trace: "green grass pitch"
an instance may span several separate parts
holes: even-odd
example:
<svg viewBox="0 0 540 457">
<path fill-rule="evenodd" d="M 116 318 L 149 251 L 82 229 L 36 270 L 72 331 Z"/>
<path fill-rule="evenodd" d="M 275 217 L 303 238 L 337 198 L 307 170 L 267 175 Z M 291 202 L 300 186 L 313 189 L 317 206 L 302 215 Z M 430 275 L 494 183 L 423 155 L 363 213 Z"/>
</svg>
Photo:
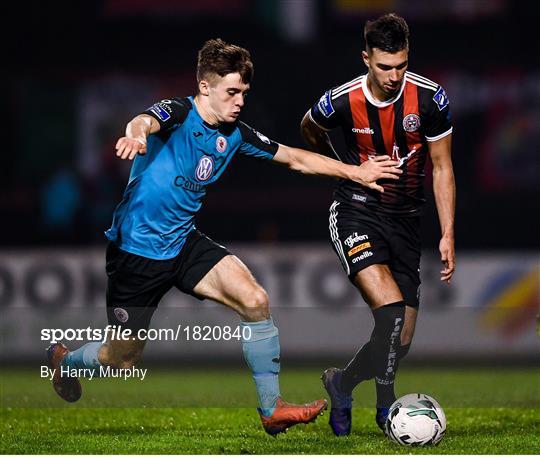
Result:
<svg viewBox="0 0 540 457">
<path fill-rule="evenodd" d="M 102 379 L 83 382 L 83 397 L 77 404 L 69 405 L 58 398 L 47 380 L 39 378 L 39 370 L 1 369 L 1 454 L 63 454 L 378 454 L 537 454 L 540 450 L 540 369 L 401 369 L 397 386 L 397 396 L 413 392 L 422 392 L 434 396 L 444 408 L 448 423 L 447 434 L 439 446 L 419 448 L 401 447 L 388 441 L 377 428 L 374 421 L 374 388 L 372 382 L 364 383 L 356 389 L 353 416 L 353 431 L 350 437 L 334 438 L 327 423 L 327 413 L 312 424 L 293 427 L 285 434 L 272 438 L 263 432 L 255 409 L 256 397 L 251 378 L 247 370 L 205 369 L 172 369 L 167 371 L 150 367 L 145 380 Z M 282 368 L 281 385 L 284 398 L 289 401 L 302 402 L 326 396 L 319 379 L 320 370 L 287 368 Z"/>
</svg>

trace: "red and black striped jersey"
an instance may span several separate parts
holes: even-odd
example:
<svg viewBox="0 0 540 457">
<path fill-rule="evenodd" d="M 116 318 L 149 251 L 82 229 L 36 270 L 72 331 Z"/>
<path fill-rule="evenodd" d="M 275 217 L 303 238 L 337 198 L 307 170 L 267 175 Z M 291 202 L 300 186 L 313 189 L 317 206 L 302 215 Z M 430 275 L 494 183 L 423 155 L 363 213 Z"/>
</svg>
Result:
<svg viewBox="0 0 540 457">
<path fill-rule="evenodd" d="M 341 180 L 335 192 L 335 200 L 353 202 L 368 207 L 379 213 L 396 216 L 417 215 L 425 202 L 424 189 L 425 165 L 427 158 L 427 143 L 444 137 L 452 132 L 448 98 L 443 88 L 436 83 L 422 76 L 407 71 L 400 91 L 392 99 L 382 102 L 375 100 L 366 85 L 367 75 L 363 75 L 325 93 L 309 112 L 311 120 L 323 129 L 328 130 L 340 127 L 344 135 L 346 150 L 336 152 L 341 162 L 357 165 L 376 155 L 387 155 L 400 162 L 403 173 L 398 180 L 381 180 L 377 182 L 385 188 L 383 194 L 347 180 Z"/>
</svg>

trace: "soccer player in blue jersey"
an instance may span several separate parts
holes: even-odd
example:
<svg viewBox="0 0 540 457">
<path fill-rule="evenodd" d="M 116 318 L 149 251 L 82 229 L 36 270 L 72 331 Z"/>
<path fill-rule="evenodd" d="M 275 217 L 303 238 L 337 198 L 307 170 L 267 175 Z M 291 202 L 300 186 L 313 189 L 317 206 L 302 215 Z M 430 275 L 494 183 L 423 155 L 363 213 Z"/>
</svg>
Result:
<svg viewBox="0 0 540 457">
<path fill-rule="evenodd" d="M 216 243 L 195 228 L 194 217 L 201 208 L 207 187 L 217 181 L 235 154 L 270 160 L 302 173 L 324 175 L 348 179 L 375 190 L 382 190 L 375 180 L 382 178 L 397 179 L 401 172 L 396 168 L 397 162 L 385 157 L 358 166 L 345 164 L 317 154 L 278 144 L 238 120 L 254 73 L 249 51 L 218 39 L 207 41 L 199 52 L 197 69 L 198 93 L 193 97 L 166 99 L 155 104 L 129 122 L 124 136 L 116 143 L 117 155 L 123 159 L 135 159 L 123 199 L 115 211 L 112 226 L 106 233 L 109 242 L 106 255 L 107 287 L 107 311 L 109 324 L 133 330 L 147 329 L 161 298 L 173 287 L 201 299 L 211 299 L 229 307 L 238 313 L 243 327 L 249 327 L 251 337 L 242 340 L 243 352 L 254 379 L 260 403 L 259 413 L 265 432 L 275 435 L 298 423 L 312 422 L 326 407 L 326 399 L 303 405 L 294 405 L 281 400 L 279 388 L 280 352 L 278 332 L 270 314 L 267 295 L 244 264 L 224 247 Z M 78 378 L 61 376 L 60 367 L 95 369 L 104 366 L 131 368 L 139 361 L 145 344 L 144 340 L 109 339 L 105 344 L 90 342 L 72 353 L 61 343 L 51 345 L 48 350 L 49 364 L 56 369 L 53 384 L 57 393 L 66 401 L 76 401 L 82 395 Z"/>
</svg>

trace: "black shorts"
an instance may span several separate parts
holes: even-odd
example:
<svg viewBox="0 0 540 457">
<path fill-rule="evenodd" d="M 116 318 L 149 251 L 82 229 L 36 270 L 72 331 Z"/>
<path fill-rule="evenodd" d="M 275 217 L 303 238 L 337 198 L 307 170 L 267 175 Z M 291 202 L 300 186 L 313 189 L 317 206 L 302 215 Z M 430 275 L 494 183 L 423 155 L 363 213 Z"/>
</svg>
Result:
<svg viewBox="0 0 540 457">
<path fill-rule="evenodd" d="M 373 264 L 387 264 L 408 306 L 419 307 L 420 281 L 420 257 L 421 253 L 420 230 L 420 217 L 387 217 L 379 215 L 367 209 L 342 202 L 334 201 L 330 208 L 329 226 L 331 239 L 334 250 L 338 256 L 349 278 L 353 283 L 357 272 Z"/>
<path fill-rule="evenodd" d="M 166 260 L 154 260 L 121 250 L 113 242 L 109 242 L 106 253 L 106 270 L 108 278 L 106 297 L 107 312 L 109 324 L 137 330 L 148 328 L 153 314 L 161 298 L 173 287 L 202 300 L 204 298 L 196 295 L 193 290 L 203 277 L 224 257 L 231 254 L 226 248 L 216 243 L 197 230 L 193 230 L 188 237 L 180 253 L 175 258 Z"/>
</svg>

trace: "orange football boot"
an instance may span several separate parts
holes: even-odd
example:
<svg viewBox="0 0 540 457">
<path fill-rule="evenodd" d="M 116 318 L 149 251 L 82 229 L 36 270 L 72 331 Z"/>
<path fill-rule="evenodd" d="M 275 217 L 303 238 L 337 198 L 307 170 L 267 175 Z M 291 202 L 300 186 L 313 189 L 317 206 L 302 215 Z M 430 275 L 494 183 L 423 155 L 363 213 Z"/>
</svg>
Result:
<svg viewBox="0 0 540 457">
<path fill-rule="evenodd" d="M 63 343 L 53 343 L 47 349 L 47 353 L 49 365 L 50 368 L 55 370 L 52 382 L 55 391 L 61 398 L 69 402 L 75 402 L 81 397 L 82 391 L 81 385 L 77 377 L 61 376 L 61 363 L 64 358 L 69 352 L 68 348 Z"/>
<path fill-rule="evenodd" d="M 324 399 L 301 405 L 288 403 L 278 398 L 274 412 L 271 417 L 263 416 L 260 412 L 261 421 L 264 428 L 267 433 L 274 436 L 282 432 L 286 432 L 288 428 L 300 423 L 309 423 L 315 421 L 318 416 L 323 414 L 323 412 L 327 407 L 327 401 Z"/>
</svg>

